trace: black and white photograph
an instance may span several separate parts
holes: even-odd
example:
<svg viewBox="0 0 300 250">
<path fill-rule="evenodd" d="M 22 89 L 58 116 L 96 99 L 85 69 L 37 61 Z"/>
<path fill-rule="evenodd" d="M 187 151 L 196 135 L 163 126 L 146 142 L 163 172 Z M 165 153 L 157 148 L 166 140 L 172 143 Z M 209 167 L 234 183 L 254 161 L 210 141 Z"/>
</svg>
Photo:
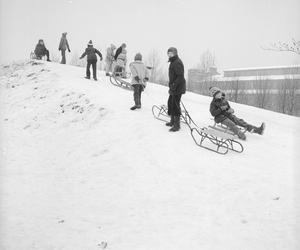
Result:
<svg viewBox="0 0 300 250">
<path fill-rule="evenodd" d="M 0 250 L 258 250 L 300 250 L 300 0 L 46 0 L 0 0 Z"/>
</svg>

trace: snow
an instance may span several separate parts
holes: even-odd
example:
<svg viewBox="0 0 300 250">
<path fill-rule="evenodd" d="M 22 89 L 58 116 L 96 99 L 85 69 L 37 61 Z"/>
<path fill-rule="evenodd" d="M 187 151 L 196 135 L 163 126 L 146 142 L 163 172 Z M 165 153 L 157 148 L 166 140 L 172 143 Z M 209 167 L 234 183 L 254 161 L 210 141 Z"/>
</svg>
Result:
<svg viewBox="0 0 300 250">
<path fill-rule="evenodd" d="M 83 79 L 85 68 L 43 62 L 36 66 L 29 62 L 19 62 L 1 68 L 0 83 L 0 126 L 1 130 L 0 187 L 0 249 L 91 249 L 138 250 L 195 249 L 233 250 L 300 249 L 299 237 L 299 166 L 299 118 L 234 103 L 232 105 L 238 115 L 257 126 L 264 120 L 268 128 L 263 136 L 248 134 L 247 141 L 243 142 L 245 150 L 242 154 L 231 152 L 222 156 L 196 146 L 191 137 L 188 127 L 182 124 L 182 129 L 176 133 L 170 133 L 164 123 L 153 118 L 151 111 L 152 105 L 166 103 L 168 91 L 166 87 L 150 83 L 142 95 L 142 110 L 129 111 L 133 103 L 132 92 L 113 86 L 103 72 L 98 72 L 98 82 Z M 187 92 L 182 100 L 195 121 L 202 127 L 212 123 L 208 108 L 211 98 Z"/>
</svg>

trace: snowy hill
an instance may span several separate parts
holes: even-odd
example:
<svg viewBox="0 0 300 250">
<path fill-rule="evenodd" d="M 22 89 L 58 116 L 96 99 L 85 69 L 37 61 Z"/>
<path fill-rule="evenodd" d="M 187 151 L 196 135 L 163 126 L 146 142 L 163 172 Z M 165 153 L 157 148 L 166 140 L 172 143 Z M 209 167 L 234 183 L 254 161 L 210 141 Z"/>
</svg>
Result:
<svg viewBox="0 0 300 250">
<path fill-rule="evenodd" d="M 77 67 L 44 62 L 21 62 L 1 67 L 0 90 L 1 165 L 0 172 L 0 249 L 82 249 L 149 250 L 188 249 L 233 250 L 300 249 L 299 234 L 300 201 L 299 166 L 300 118 L 285 115 L 233 103 L 233 107 L 239 116 L 257 126 L 263 120 L 268 125 L 264 136 L 249 134 L 242 154 L 231 152 L 224 156 L 197 147 L 190 136 L 188 127 L 182 124 L 182 129 L 176 133 L 169 133 L 164 123 L 153 118 L 151 111 L 152 105 L 166 103 L 168 89 L 155 84 L 149 84 L 142 96 L 142 110 L 129 111 L 133 103 L 132 92 L 113 86 L 103 72 L 98 72 L 99 82 L 90 81 L 83 78 L 86 69 Z M 183 101 L 193 118 L 202 127 L 212 123 L 208 110 L 210 98 L 190 93 L 183 96 Z"/>
</svg>

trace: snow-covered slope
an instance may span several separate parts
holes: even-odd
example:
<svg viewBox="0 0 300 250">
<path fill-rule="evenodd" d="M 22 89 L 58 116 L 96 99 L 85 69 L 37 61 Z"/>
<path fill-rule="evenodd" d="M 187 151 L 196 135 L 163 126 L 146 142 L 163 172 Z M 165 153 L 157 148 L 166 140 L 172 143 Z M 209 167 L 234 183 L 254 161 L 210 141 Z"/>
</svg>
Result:
<svg viewBox="0 0 300 250">
<path fill-rule="evenodd" d="M 173 249 L 248 250 L 300 249 L 299 234 L 299 141 L 299 118 L 232 103 L 233 107 L 239 116 L 256 125 L 263 121 L 268 125 L 264 136 L 250 134 L 244 143 L 245 151 L 241 154 L 230 152 L 224 157 L 196 146 L 184 124 L 178 133 L 170 133 L 164 123 L 153 118 L 151 111 L 152 105 L 166 103 L 168 88 L 154 84 L 149 84 L 142 96 L 142 110 L 129 111 L 133 103 L 132 92 L 111 85 L 108 78 L 100 71 L 98 82 L 83 79 L 85 68 L 42 62 L 20 62 L 1 68 L 0 89 L 1 166 L 0 171 L 0 249 L 65 249 L 164 250 Z M 202 127 L 212 123 L 208 108 L 211 99 L 188 92 L 182 99 L 194 119 Z"/>
</svg>

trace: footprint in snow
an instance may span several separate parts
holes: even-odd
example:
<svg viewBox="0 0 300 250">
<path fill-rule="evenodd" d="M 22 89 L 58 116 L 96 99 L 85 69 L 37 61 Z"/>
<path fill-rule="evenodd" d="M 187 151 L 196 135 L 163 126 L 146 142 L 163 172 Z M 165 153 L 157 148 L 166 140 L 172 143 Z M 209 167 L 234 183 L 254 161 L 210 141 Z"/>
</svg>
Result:
<svg viewBox="0 0 300 250">
<path fill-rule="evenodd" d="M 107 246 L 107 242 L 102 242 L 97 245 L 103 249 L 105 249 Z"/>
</svg>

